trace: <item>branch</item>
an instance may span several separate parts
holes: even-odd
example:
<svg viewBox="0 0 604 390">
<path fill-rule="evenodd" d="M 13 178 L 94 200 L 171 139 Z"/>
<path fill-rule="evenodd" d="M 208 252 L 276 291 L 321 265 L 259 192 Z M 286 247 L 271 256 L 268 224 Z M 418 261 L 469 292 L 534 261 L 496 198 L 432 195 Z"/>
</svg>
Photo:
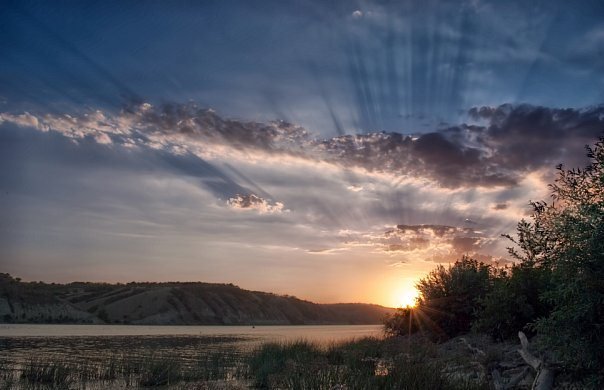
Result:
<svg viewBox="0 0 604 390">
<path fill-rule="evenodd" d="M 485 352 L 478 348 L 471 345 L 464 337 L 460 338 L 460 341 L 466 345 L 466 346 L 472 353 L 477 354 L 484 356 L 486 356 Z"/>
<path fill-rule="evenodd" d="M 518 334 L 521 342 L 522 349 L 517 350 L 526 363 L 531 366 L 534 370 L 539 371 L 541 366 L 543 362 L 529 352 L 529 343 L 527 338 L 525 334 L 521 330 Z"/>
<path fill-rule="evenodd" d="M 537 371 L 537 374 L 533 383 L 532 388 L 534 390 L 548 390 L 552 389 L 555 375 L 553 370 L 545 366 L 542 360 L 536 357 L 529 352 L 529 342 L 524 333 L 521 330 L 518 334 L 522 347 L 518 351 L 527 364 Z"/>
</svg>

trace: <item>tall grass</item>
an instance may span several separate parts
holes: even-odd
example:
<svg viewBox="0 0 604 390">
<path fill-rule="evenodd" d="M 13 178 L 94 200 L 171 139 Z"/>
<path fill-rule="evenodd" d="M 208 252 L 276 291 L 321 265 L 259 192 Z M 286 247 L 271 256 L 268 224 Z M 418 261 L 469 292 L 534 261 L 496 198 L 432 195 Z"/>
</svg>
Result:
<svg viewBox="0 0 604 390">
<path fill-rule="evenodd" d="M 11 365 L 4 361 L 0 363 L 0 389 L 60 389 L 85 388 L 89 389 L 170 387 L 185 383 L 202 383 L 210 381 L 225 381 L 247 376 L 247 370 L 243 369 L 242 358 L 229 349 L 225 351 L 203 351 L 194 359 L 189 358 L 185 359 L 175 354 L 157 353 L 150 351 L 144 355 L 112 354 L 101 361 L 73 361 L 64 356 L 31 357 L 22 362 Z"/>
<path fill-rule="evenodd" d="M 155 357 L 154 356 L 144 361 L 141 367 L 138 383 L 141 387 L 147 387 L 164 386 L 180 382 L 183 377 L 180 362 L 172 356 Z"/>
<path fill-rule="evenodd" d="M 111 354 L 99 361 L 68 361 L 66 357 L 53 356 L 32 358 L 18 365 L 18 375 L 0 375 L 0 389 L 55 389 L 158 388 L 211 388 L 215 386 L 226 386 L 234 380 L 254 388 L 269 389 L 417 389 L 469 390 L 488 388 L 485 383 L 469 380 L 462 381 L 449 376 L 440 361 L 434 358 L 435 352 L 429 343 L 409 343 L 396 339 L 384 339 L 365 338 L 340 344 L 320 345 L 301 340 L 283 343 L 269 342 L 244 353 L 232 345 L 224 345 L 222 349 L 202 351 L 195 358 L 170 353 L 149 351 L 143 354 Z"/>
<path fill-rule="evenodd" d="M 402 342 L 397 345 L 388 340 L 366 338 L 346 343 L 322 347 L 303 341 L 264 344 L 250 356 L 249 365 L 254 387 L 264 389 L 284 388 L 291 389 L 331 389 L 335 388 L 358 389 L 441 389 L 445 390 L 480 389 L 488 389 L 487 384 L 477 381 L 463 381 L 452 378 L 443 373 L 443 367 L 435 361 L 429 361 L 425 359 L 427 351 L 420 348 L 413 351 L 418 353 L 409 354 Z"/>
<path fill-rule="evenodd" d="M 51 386 L 58 389 L 68 388 L 72 382 L 75 374 L 73 368 L 64 362 L 56 360 L 45 360 L 38 358 L 32 358 L 26 362 L 21 373 L 21 379 L 30 384 L 39 385 Z"/>
</svg>

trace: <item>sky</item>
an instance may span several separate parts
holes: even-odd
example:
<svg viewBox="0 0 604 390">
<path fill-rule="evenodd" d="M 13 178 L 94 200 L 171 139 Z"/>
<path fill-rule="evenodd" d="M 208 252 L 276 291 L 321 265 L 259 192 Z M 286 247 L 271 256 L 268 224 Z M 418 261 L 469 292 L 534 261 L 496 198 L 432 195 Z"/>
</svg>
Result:
<svg viewBox="0 0 604 390">
<path fill-rule="evenodd" d="M 557 163 L 576 168 L 585 165 L 584 147 L 604 133 L 604 4 L 600 1 L 302 1 L 225 1 L 112 1 L 92 2 L 3 1 L 0 19 L 0 270 L 21 278 L 51 282 L 88 281 L 196 281 L 233 283 L 243 288 L 292 295 L 318 302 L 366 302 L 394 306 L 406 303 L 417 280 L 439 264 L 448 264 L 465 255 L 490 263 L 509 264 L 504 234 L 513 234 L 517 221 L 530 216 L 529 200 L 548 200 Z"/>
</svg>

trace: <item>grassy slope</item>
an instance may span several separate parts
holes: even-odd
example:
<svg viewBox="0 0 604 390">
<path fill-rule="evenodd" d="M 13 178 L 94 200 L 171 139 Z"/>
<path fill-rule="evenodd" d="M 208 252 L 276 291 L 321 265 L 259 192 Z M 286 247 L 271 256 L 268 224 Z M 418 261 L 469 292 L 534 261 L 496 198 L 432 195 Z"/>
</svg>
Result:
<svg viewBox="0 0 604 390">
<path fill-rule="evenodd" d="M 127 284 L 77 283 L 64 284 L 27 283 L 16 280 L 3 273 L 0 277 L 0 322 L 73 322 L 151 324 L 297 324 L 380 324 L 384 315 L 392 310 L 381 306 L 364 304 L 316 304 L 293 297 L 255 291 L 244 290 L 231 284 L 187 283 L 131 283 Z"/>
</svg>

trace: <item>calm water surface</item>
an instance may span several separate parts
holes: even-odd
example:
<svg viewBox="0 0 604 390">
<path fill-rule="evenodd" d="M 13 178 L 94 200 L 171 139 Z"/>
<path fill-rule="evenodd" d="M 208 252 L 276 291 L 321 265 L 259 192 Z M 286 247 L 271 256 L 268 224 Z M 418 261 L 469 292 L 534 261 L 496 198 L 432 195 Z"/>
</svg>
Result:
<svg viewBox="0 0 604 390">
<path fill-rule="evenodd" d="M 157 326 L 123 325 L 71 325 L 49 324 L 0 324 L 0 338 L 11 337 L 69 337 L 122 336 L 193 336 L 214 337 L 225 336 L 266 341 L 282 341 L 302 339 L 318 342 L 342 341 L 369 336 L 380 337 L 382 333 L 382 325 L 324 325 L 292 326 Z"/>
<path fill-rule="evenodd" d="M 195 374 L 213 369 L 222 374 L 216 379 L 249 381 L 245 369 L 245 361 L 252 351 L 264 342 L 271 341 L 284 342 L 303 339 L 325 346 L 331 344 L 368 336 L 382 337 L 381 325 L 359 326 L 149 326 L 125 325 L 50 325 L 28 324 L 0 324 L 0 387 L 9 388 L 16 383 L 18 388 L 29 389 L 28 383 L 21 379 L 27 367 L 42 367 L 46 364 L 60 362 L 61 367 L 70 367 L 70 375 L 74 376 L 79 388 L 87 389 L 126 388 L 131 380 L 135 382 L 151 368 L 146 368 L 152 361 L 164 362 L 176 361 L 182 371 Z M 107 382 L 102 376 L 104 372 L 118 373 Z M 242 369 L 243 374 L 237 374 Z"/>
<path fill-rule="evenodd" d="M 217 351 L 232 354 L 244 353 L 268 341 L 277 341 L 284 342 L 303 339 L 322 345 L 340 342 L 368 336 L 382 337 L 382 329 L 381 325 L 283 326 L 142 326 L 132 325 L 90 325 L 0 324 L 0 363 L 17 363 L 29 360 L 33 357 L 51 360 L 101 362 L 109 356 L 124 354 L 133 357 L 145 357 L 151 353 L 177 355 L 182 360 L 196 360 L 201 355 Z"/>
</svg>

